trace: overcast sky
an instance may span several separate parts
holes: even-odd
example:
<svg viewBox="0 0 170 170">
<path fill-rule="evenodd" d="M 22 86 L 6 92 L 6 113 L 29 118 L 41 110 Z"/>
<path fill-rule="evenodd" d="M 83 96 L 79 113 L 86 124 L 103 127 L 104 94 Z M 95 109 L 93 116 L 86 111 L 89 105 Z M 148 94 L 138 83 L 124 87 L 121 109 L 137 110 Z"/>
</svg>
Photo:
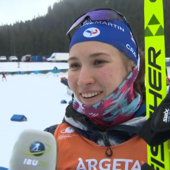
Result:
<svg viewBox="0 0 170 170">
<path fill-rule="evenodd" d="M 40 16 L 46 14 L 49 6 L 53 7 L 53 4 L 60 0 L 0 0 L 0 25 L 11 24 L 16 23 L 14 22 L 19 21 L 32 20 L 33 18 L 38 16 L 38 13 Z"/>
</svg>

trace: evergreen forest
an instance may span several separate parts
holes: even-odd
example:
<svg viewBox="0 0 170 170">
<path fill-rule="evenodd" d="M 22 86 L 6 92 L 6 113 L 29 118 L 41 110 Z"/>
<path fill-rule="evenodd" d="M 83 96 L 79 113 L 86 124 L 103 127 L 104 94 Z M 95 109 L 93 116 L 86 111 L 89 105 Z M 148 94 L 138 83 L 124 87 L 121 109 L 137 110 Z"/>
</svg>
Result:
<svg viewBox="0 0 170 170">
<path fill-rule="evenodd" d="M 0 56 L 5 55 L 5 56 L 16 55 L 20 59 L 23 55 L 27 54 L 36 55 L 49 55 L 54 52 L 68 52 L 69 38 L 65 35 L 69 27 L 75 19 L 84 13 L 90 10 L 97 8 L 112 8 L 117 10 L 123 14 L 128 20 L 137 40 L 139 47 L 144 51 L 144 0 L 61 0 L 58 2 L 54 3 L 52 7 L 51 6 L 47 7 L 47 15 L 35 17 L 33 20 L 28 20 L 24 22 L 17 22 L 12 25 L 5 24 L 0 26 Z M 170 0 L 164 0 L 164 12 L 165 36 L 166 52 L 166 56 L 170 56 L 170 7 Z M 41 3 L 39 7 L 41 9 Z"/>
</svg>

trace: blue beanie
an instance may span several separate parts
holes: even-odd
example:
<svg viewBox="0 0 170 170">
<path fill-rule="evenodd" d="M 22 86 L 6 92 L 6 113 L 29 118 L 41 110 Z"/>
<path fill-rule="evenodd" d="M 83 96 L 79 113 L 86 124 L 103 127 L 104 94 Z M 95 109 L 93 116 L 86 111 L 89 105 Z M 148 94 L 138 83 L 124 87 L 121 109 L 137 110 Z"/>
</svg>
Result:
<svg viewBox="0 0 170 170">
<path fill-rule="evenodd" d="M 78 28 L 74 34 L 70 43 L 69 50 L 70 50 L 73 45 L 77 43 L 88 41 L 97 41 L 109 44 L 115 47 L 119 50 L 124 53 L 137 64 L 138 57 L 137 50 L 137 46 L 134 39 L 129 27 L 128 27 L 124 21 L 120 20 L 99 21 L 92 21 L 88 19 Z"/>
</svg>

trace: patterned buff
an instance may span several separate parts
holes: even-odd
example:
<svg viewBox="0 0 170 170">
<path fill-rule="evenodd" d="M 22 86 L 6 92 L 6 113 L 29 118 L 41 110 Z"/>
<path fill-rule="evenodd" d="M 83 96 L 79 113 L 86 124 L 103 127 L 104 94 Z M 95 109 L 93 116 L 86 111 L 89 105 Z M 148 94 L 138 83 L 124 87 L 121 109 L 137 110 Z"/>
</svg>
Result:
<svg viewBox="0 0 170 170">
<path fill-rule="evenodd" d="M 142 101 L 141 96 L 141 95 L 135 92 L 134 93 L 133 86 L 134 82 L 138 74 L 138 65 L 136 65 L 136 66 L 133 70 L 122 83 L 116 90 L 104 99 L 96 104 L 91 106 L 86 106 L 82 103 L 75 97 L 73 103 L 73 108 L 78 112 L 84 114 L 91 119 L 94 123 L 99 125 L 105 128 L 108 128 L 114 125 L 116 125 L 124 122 L 132 118 L 133 116 L 140 106 Z"/>
</svg>

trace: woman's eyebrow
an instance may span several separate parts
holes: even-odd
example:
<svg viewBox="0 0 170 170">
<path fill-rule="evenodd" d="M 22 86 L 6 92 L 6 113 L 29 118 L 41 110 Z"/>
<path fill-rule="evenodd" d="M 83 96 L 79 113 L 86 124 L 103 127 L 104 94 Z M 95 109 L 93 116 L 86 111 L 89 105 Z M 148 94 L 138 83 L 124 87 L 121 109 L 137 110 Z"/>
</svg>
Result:
<svg viewBox="0 0 170 170">
<path fill-rule="evenodd" d="M 97 53 L 94 53 L 88 56 L 91 58 L 93 58 L 103 55 L 107 56 L 105 55 L 110 56 L 106 53 L 101 52 Z"/>
<path fill-rule="evenodd" d="M 74 60 L 78 60 L 78 58 L 73 56 L 69 58 L 68 61 Z"/>
<path fill-rule="evenodd" d="M 93 58 L 103 55 L 107 56 L 105 55 L 110 56 L 106 53 L 100 52 L 98 53 L 94 53 L 89 55 L 90 58 Z M 78 57 L 73 56 L 69 58 L 68 61 L 74 60 L 78 60 Z"/>
</svg>

